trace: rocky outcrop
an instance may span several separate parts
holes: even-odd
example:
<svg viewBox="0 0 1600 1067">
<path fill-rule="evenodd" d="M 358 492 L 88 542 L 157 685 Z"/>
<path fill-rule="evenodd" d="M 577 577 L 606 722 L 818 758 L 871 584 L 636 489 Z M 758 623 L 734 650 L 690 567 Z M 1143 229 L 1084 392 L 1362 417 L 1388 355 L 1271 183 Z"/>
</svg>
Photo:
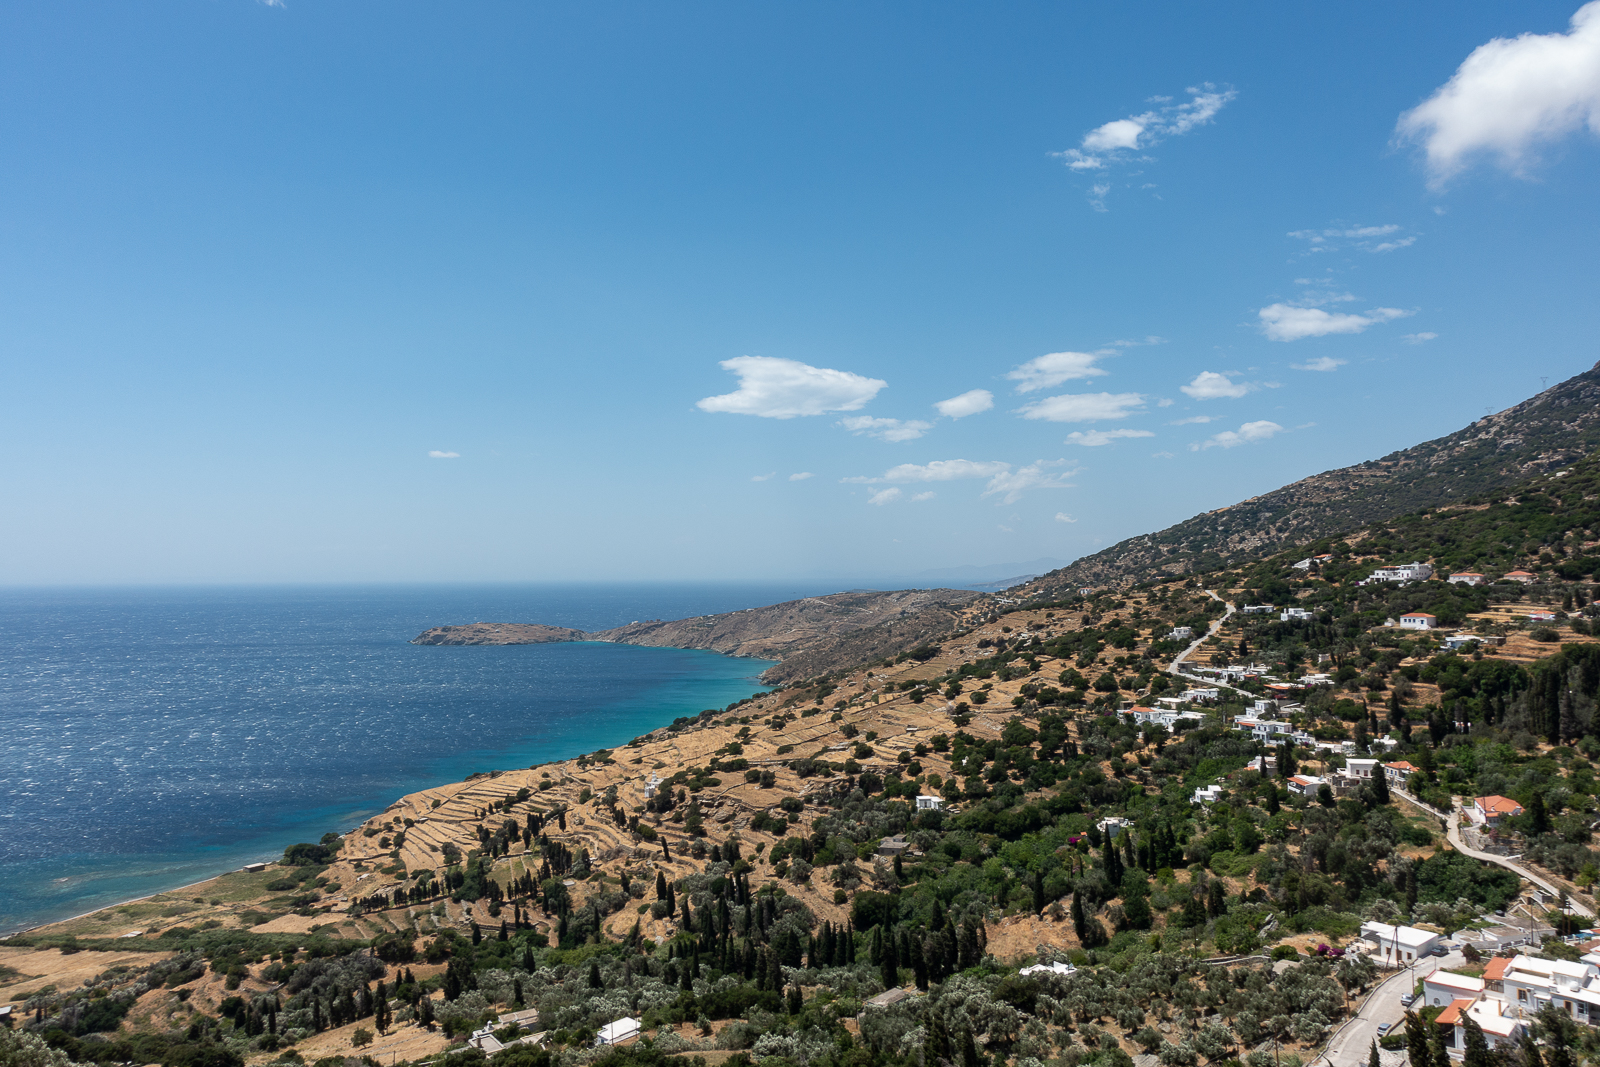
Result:
<svg viewBox="0 0 1600 1067">
<path fill-rule="evenodd" d="M 593 632 L 534 624 L 488 623 L 434 627 L 413 640 L 414 645 L 500 645 L 579 641 L 600 641 L 646 646 L 710 650 L 735 656 L 777 660 L 781 663 L 767 672 L 766 681 L 781 681 L 820 674 L 897 653 L 943 636 L 959 623 L 961 610 L 987 597 L 971 590 L 936 589 L 932 590 L 858 591 L 808 598 L 729 613 L 671 621 L 654 620 Z"/>
</svg>

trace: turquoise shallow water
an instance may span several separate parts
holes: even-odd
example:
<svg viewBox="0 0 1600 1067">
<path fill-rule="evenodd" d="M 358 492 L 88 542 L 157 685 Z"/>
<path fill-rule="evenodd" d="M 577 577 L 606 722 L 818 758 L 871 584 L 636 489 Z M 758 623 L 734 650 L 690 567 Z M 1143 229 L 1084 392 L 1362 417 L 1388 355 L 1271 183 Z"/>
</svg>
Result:
<svg viewBox="0 0 1600 1067">
<path fill-rule="evenodd" d="M 284 589 L 12 590 L 0 594 L 0 933 L 203 879 L 250 861 L 278 856 L 287 844 L 351 827 L 406 792 L 478 771 L 531 765 L 619 744 L 681 716 L 724 705 L 763 689 L 756 678 L 769 663 L 692 651 L 586 644 L 454 648 L 411 646 L 408 640 L 434 624 L 479 621 L 536 621 L 591 630 L 636 620 L 714 613 L 835 591 L 839 586 L 550 586 Z"/>
</svg>

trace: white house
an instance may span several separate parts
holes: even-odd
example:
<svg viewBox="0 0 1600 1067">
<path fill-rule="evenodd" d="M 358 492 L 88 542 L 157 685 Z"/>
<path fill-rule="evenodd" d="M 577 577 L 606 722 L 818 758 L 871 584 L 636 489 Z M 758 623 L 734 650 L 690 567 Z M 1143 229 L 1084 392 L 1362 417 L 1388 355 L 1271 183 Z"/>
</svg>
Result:
<svg viewBox="0 0 1600 1067">
<path fill-rule="evenodd" d="M 1482 1032 L 1486 1045 L 1491 1049 L 1516 1045 L 1520 1042 L 1524 1027 L 1520 1021 L 1507 1013 L 1503 1003 L 1492 998 L 1485 997 L 1475 1002 L 1465 998 L 1456 1000 L 1436 1017 L 1435 1024 L 1445 1030 L 1441 1041 L 1450 1059 L 1459 1060 L 1464 1059 L 1465 1045 L 1465 1032 L 1462 1016 L 1468 1014 Z"/>
<path fill-rule="evenodd" d="M 1477 798 L 1468 813 L 1475 824 L 1498 827 L 1503 820 L 1521 815 L 1524 809 L 1515 800 L 1497 795 L 1491 795 Z"/>
<path fill-rule="evenodd" d="M 1220 689 L 1215 687 L 1197 687 L 1186 690 L 1182 695 L 1182 699 L 1189 701 L 1214 701 L 1220 698 Z"/>
<path fill-rule="evenodd" d="M 1449 584 L 1465 584 L 1471 586 L 1482 585 L 1486 580 L 1485 575 L 1477 572 L 1459 572 L 1450 574 L 1447 580 Z"/>
<path fill-rule="evenodd" d="M 936 811 L 941 811 L 944 803 L 943 798 L 931 795 L 922 794 L 917 796 L 916 801 L 916 810 L 921 811 L 931 810 Z"/>
<path fill-rule="evenodd" d="M 1368 581 L 1401 581 L 1424 580 L 1432 576 L 1433 570 L 1432 566 L 1426 563 L 1414 562 L 1406 564 L 1401 564 L 1377 569 L 1369 576 Z"/>
<path fill-rule="evenodd" d="M 1250 733 L 1254 740 L 1266 743 L 1277 743 L 1286 735 L 1292 734 L 1294 730 L 1293 724 L 1288 722 L 1256 718 L 1247 716 L 1239 716 L 1234 719 L 1234 729 Z"/>
<path fill-rule="evenodd" d="M 1280 621 L 1286 622 L 1293 621 L 1305 621 L 1313 618 L 1314 612 L 1310 610 L 1295 607 L 1291 607 L 1284 610 L 1280 615 Z"/>
<path fill-rule="evenodd" d="M 1406 761 L 1396 761 L 1384 764 L 1385 773 L 1391 785 L 1404 788 L 1411 775 L 1420 769 Z"/>
<path fill-rule="evenodd" d="M 1307 797 L 1315 797 L 1320 787 L 1326 783 L 1325 779 L 1317 776 L 1301 775 L 1295 775 L 1288 778 L 1287 787 L 1291 793 Z"/>
<path fill-rule="evenodd" d="M 1258 755 L 1251 763 L 1246 765 L 1248 769 L 1252 769 L 1263 775 L 1277 774 L 1277 755 Z"/>
<path fill-rule="evenodd" d="M 1223 793 L 1222 785 L 1212 784 L 1195 789 L 1191 800 L 1192 804 L 1212 803 L 1220 799 Z"/>
<path fill-rule="evenodd" d="M 1524 584 L 1529 584 L 1537 580 L 1537 575 L 1523 570 L 1514 570 L 1503 575 L 1501 580 L 1508 580 L 1518 582 Z"/>
<path fill-rule="evenodd" d="M 1097 823 L 1097 827 L 1105 837 L 1114 839 L 1124 831 L 1132 828 L 1133 824 L 1132 820 L 1120 817 L 1113 816 L 1104 819 Z"/>
<path fill-rule="evenodd" d="M 1193 635 L 1192 627 L 1182 626 L 1173 628 L 1167 635 L 1169 639 L 1191 639 Z"/>
<path fill-rule="evenodd" d="M 1547 1005 L 1553 1005 L 1577 1021 L 1600 1026 L 1600 968 L 1588 963 L 1543 959 L 1519 954 L 1510 960 L 1493 960 L 1484 973 L 1489 995 L 1503 1001 L 1509 1014 L 1519 1018 L 1530 1017 Z"/>
<path fill-rule="evenodd" d="M 1125 712 L 1137 723 L 1162 725 L 1170 729 L 1179 721 L 1203 722 L 1206 717 L 1203 713 L 1191 711 L 1181 711 L 1174 707 L 1163 707 L 1155 709 L 1136 705 Z"/>
<path fill-rule="evenodd" d="M 1309 570 L 1313 564 L 1322 565 L 1330 561 L 1334 558 L 1332 554 L 1321 554 L 1298 561 L 1292 565 L 1293 569 L 1305 571 Z"/>
<path fill-rule="evenodd" d="M 1401 628 L 1416 630 L 1430 630 L 1438 627 L 1438 620 L 1434 615 L 1423 612 L 1406 613 L 1400 617 L 1399 624 Z"/>
<path fill-rule="evenodd" d="M 1553 612 L 1540 610 L 1527 613 L 1527 618 L 1531 621 L 1555 621 L 1557 615 Z"/>
<path fill-rule="evenodd" d="M 1247 605 L 1241 609 L 1243 614 L 1266 614 L 1271 613 L 1274 609 L 1274 605 L 1268 604 L 1262 604 L 1260 605 Z"/>
<path fill-rule="evenodd" d="M 658 775 L 652 772 L 649 780 L 644 785 L 644 789 L 646 798 L 651 798 L 655 797 L 661 784 L 661 780 Z"/>
<path fill-rule="evenodd" d="M 625 1017 L 607 1024 L 600 1028 L 596 1041 L 596 1045 L 613 1045 L 630 1039 L 639 1035 L 641 1028 L 641 1021 L 635 1018 Z"/>
<path fill-rule="evenodd" d="M 1070 976 L 1076 973 L 1076 967 L 1068 963 L 1058 961 L 1050 964 L 1036 964 L 1020 969 L 1019 974 L 1024 977 L 1036 974 L 1053 974 L 1063 976 Z"/>
<path fill-rule="evenodd" d="M 1376 759 L 1366 758 L 1348 758 L 1344 770 L 1344 776 L 1365 781 L 1371 780 L 1377 773 L 1380 761 Z"/>
<path fill-rule="evenodd" d="M 1361 925 L 1361 936 L 1377 946 L 1373 954 L 1378 962 L 1383 962 L 1393 966 L 1403 966 L 1426 954 L 1434 948 L 1442 938 L 1442 934 L 1421 930 L 1413 927 L 1367 921 Z"/>
<path fill-rule="evenodd" d="M 1441 970 L 1437 970 L 1423 979 L 1423 996 L 1427 1006 L 1446 1006 L 1458 999 L 1465 998 L 1474 1003 L 1485 991 L 1485 982 L 1483 978 L 1453 973 Z"/>
</svg>

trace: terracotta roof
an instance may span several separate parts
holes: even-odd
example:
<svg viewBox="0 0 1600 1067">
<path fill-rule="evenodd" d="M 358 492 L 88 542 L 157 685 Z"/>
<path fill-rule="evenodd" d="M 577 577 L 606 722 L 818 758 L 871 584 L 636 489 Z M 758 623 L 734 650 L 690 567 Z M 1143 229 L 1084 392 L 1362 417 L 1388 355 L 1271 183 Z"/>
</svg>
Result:
<svg viewBox="0 0 1600 1067">
<path fill-rule="evenodd" d="M 1479 572 L 1455 572 L 1449 576 L 1452 577 L 1483 577 L 1484 575 Z"/>
<path fill-rule="evenodd" d="M 1489 961 L 1482 977 L 1487 981 L 1494 981 L 1503 980 L 1506 972 L 1510 967 L 1513 961 L 1510 957 L 1495 957 Z"/>
<path fill-rule="evenodd" d="M 1505 577 L 1533 577 L 1534 575 L 1530 572 L 1522 570 L 1516 570 L 1506 573 Z"/>
<path fill-rule="evenodd" d="M 1437 617 L 1429 613 L 1421 612 L 1413 612 L 1402 615 L 1402 618 L 1435 618 Z"/>
<path fill-rule="evenodd" d="M 1513 815 L 1522 812 L 1522 806 L 1512 799 L 1496 795 L 1476 798 L 1476 806 L 1487 813 Z"/>
<path fill-rule="evenodd" d="M 1410 772 L 1418 769 L 1407 761 L 1397 761 L 1385 764 L 1386 767 Z"/>
<path fill-rule="evenodd" d="M 1472 1006 L 1474 1000 L 1466 998 L 1453 999 L 1451 1003 L 1435 1020 L 1437 1025 L 1455 1025 L 1459 1023 L 1463 1013 Z"/>
</svg>

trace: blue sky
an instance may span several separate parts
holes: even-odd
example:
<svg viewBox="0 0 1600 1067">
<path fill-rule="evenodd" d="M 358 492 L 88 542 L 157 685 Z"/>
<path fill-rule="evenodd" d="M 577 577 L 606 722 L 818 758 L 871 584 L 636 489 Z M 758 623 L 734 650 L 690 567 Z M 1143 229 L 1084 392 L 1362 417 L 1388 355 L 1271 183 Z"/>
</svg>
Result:
<svg viewBox="0 0 1600 1067">
<path fill-rule="evenodd" d="M 1550 4 L 475 4 L 183 0 L 10 6 L 0 11 L 0 494 L 0 583 L 875 577 L 958 565 L 1073 557 L 1303 477 L 1435 437 L 1591 366 L 1598 356 L 1594 250 L 1600 246 L 1600 5 Z"/>
</svg>

